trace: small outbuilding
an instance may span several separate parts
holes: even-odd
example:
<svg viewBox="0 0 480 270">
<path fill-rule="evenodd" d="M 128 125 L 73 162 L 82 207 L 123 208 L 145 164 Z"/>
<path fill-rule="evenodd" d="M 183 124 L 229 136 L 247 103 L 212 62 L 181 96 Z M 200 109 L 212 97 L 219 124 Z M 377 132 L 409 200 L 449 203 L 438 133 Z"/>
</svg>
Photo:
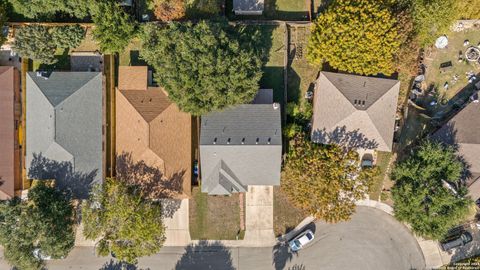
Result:
<svg viewBox="0 0 480 270">
<path fill-rule="evenodd" d="M 237 15 L 262 15 L 264 8 L 264 0 L 233 0 L 233 10 L 236 16 Z"/>
</svg>

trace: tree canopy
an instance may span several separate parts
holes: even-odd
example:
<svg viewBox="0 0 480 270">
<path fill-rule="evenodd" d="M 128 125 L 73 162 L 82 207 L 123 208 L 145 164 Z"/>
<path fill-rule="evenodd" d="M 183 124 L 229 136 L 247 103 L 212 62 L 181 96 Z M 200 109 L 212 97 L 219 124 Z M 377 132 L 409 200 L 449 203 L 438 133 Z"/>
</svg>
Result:
<svg viewBox="0 0 480 270">
<path fill-rule="evenodd" d="M 156 25 L 147 25 L 142 36 L 143 49 L 141 53 L 144 59 L 155 68 L 157 81 L 168 93 L 170 99 L 178 105 L 181 110 L 197 115 L 205 114 L 211 111 L 221 110 L 227 107 L 243 103 L 249 103 L 254 99 L 259 87 L 259 81 L 262 75 L 261 69 L 262 61 L 260 53 L 249 42 L 259 33 L 250 33 L 248 37 L 226 22 L 201 21 L 196 24 L 173 22 L 162 28 Z"/>
<path fill-rule="evenodd" d="M 321 145 L 315 144 L 306 139 L 304 134 L 299 134 L 292 141 L 288 155 L 281 183 L 281 187 L 291 201 L 298 207 L 305 210 L 317 218 L 326 220 L 328 222 L 335 222 L 348 220 L 355 210 L 355 201 L 364 198 L 368 191 L 371 184 L 372 178 L 377 171 L 376 169 L 367 169 L 361 170 L 358 165 L 358 154 L 352 150 L 347 150 L 340 146 L 336 145 Z"/>
<path fill-rule="evenodd" d="M 39 25 L 29 25 L 20 28 L 16 31 L 15 38 L 13 46 L 13 50 L 18 53 L 21 57 L 28 58 L 39 61 L 46 64 L 52 64 L 56 62 L 54 55 L 55 54 L 56 46 L 53 42 L 48 27 L 43 26 Z"/>
<path fill-rule="evenodd" d="M 73 17 L 82 18 L 88 16 L 89 8 L 91 1 L 85 0 L 8 0 L 12 5 L 15 11 L 15 12 L 19 13 L 28 18 L 47 17 L 47 18 L 52 17 L 57 13 L 63 13 L 69 15 Z"/>
<path fill-rule="evenodd" d="M 107 0 L 105 1 L 98 1 L 93 4 L 91 12 L 93 21 L 95 25 L 93 32 L 95 40 L 99 42 L 101 51 L 107 53 L 122 52 L 129 44 L 131 40 L 135 35 L 135 31 L 136 25 L 132 17 L 123 10 L 121 6 L 119 6 L 118 1 L 112 0 Z"/>
<path fill-rule="evenodd" d="M 44 182 L 40 182 L 29 190 L 27 201 L 22 201 L 18 198 L 8 201 L 0 203 L 0 243 L 4 248 L 4 254 L 7 261 L 11 264 L 22 270 L 31 270 L 41 269 L 43 263 L 41 259 L 34 256 L 33 253 L 36 248 L 40 249 L 40 254 L 58 259 L 66 256 L 74 246 L 73 213 L 73 208 L 70 201 L 60 192 L 44 184 Z"/>
<path fill-rule="evenodd" d="M 28 25 L 17 29 L 15 36 L 15 40 L 12 48 L 22 57 L 28 58 L 39 61 L 46 64 L 52 64 L 56 62 L 55 53 L 57 49 L 61 49 L 74 48 L 80 45 L 85 36 L 85 29 L 79 25 L 51 27 L 39 25 Z"/>
<path fill-rule="evenodd" d="M 369 0 L 334 0 L 328 7 L 314 22 L 308 46 L 307 57 L 310 62 L 317 65 L 327 62 L 332 67 L 344 71 L 366 75 L 374 75 L 380 73 L 388 75 L 394 73 L 394 56 L 400 45 L 397 39 L 396 21 L 389 8 L 387 1 Z"/>
<path fill-rule="evenodd" d="M 455 150 L 451 147 L 447 147 L 435 142 L 425 141 L 405 160 L 397 164 L 393 170 L 392 177 L 396 183 L 392 190 L 392 194 L 394 201 L 394 214 L 401 221 L 408 222 L 416 233 L 424 237 L 439 239 L 445 236 L 448 230 L 462 221 L 469 212 L 469 208 L 472 204 L 472 200 L 466 196 L 467 191 L 460 180 L 464 166 L 455 154 Z M 448 182 L 453 189 L 448 188 Z"/>
<path fill-rule="evenodd" d="M 97 245 L 97 253 L 103 256 L 113 253 L 119 260 L 131 263 L 136 263 L 137 258 L 143 256 L 147 256 L 158 252 L 162 246 L 165 238 L 160 204 L 145 199 L 139 191 L 135 187 L 126 185 L 124 182 L 113 179 L 105 179 L 103 186 L 95 186 L 88 201 L 85 202 L 82 207 L 82 212 L 84 227 L 84 236 L 88 239 L 95 240 L 100 239 Z"/>
<path fill-rule="evenodd" d="M 8 18 L 7 13 L 7 9 L 6 4 L 4 1 L 0 1 L 0 26 L 3 30 L 3 25 L 4 27 L 6 23 Z M 0 46 L 1 46 L 5 43 L 6 39 L 7 38 L 3 35 L 0 35 Z"/>
</svg>

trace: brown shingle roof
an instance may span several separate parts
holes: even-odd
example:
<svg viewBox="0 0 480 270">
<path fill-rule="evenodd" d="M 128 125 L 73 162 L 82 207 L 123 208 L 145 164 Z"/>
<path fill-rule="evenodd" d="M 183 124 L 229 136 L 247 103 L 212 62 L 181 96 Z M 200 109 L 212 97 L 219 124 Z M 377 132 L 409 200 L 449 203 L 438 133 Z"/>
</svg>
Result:
<svg viewBox="0 0 480 270">
<path fill-rule="evenodd" d="M 143 161 L 150 166 L 157 167 L 172 184 L 167 186 L 172 188 L 173 196 L 182 198 L 190 195 L 192 160 L 192 120 L 190 115 L 180 111 L 178 107 L 170 101 L 162 89 L 148 87 L 144 90 L 126 90 L 119 88 L 117 92 L 116 105 L 116 148 L 117 154 L 127 153 L 131 154 L 133 161 L 138 162 Z M 147 80 L 143 77 L 137 77 L 138 80 Z"/>
<path fill-rule="evenodd" d="M 118 84 L 118 88 L 122 90 L 146 90 L 148 81 L 148 70 L 147 66 L 119 66 Z"/>
<path fill-rule="evenodd" d="M 19 164 L 18 155 L 19 155 L 15 129 L 15 121 L 17 118 L 15 112 L 15 95 L 18 94 L 19 88 L 19 75 L 17 70 L 13 67 L 8 67 L 2 66 L 0 69 L 0 154 L 0 178 L 2 182 L 0 186 L 0 200 L 8 199 L 14 196 L 15 187 L 19 180 Z"/>
<path fill-rule="evenodd" d="M 392 151 L 393 137 L 396 108 L 400 83 L 396 80 L 384 79 L 326 72 L 322 72 L 316 84 L 314 103 L 314 110 L 312 130 L 312 140 L 321 143 L 336 143 L 358 148 L 376 149 L 382 151 Z"/>
<path fill-rule="evenodd" d="M 171 103 L 166 96 L 160 89 L 155 89 L 151 88 L 147 91 L 131 90 L 120 90 L 130 103 L 140 114 L 145 120 L 145 121 L 149 123 L 153 120 L 166 109 L 171 105 Z"/>
</svg>

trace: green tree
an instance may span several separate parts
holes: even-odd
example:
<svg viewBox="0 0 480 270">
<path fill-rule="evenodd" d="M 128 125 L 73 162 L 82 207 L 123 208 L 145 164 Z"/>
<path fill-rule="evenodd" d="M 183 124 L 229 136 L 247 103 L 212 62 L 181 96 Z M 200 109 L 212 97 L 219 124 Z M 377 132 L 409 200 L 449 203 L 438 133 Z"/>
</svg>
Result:
<svg viewBox="0 0 480 270">
<path fill-rule="evenodd" d="M 4 248 L 5 259 L 11 264 L 22 270 L 39 269 L 43 266 L 42 260 L 33 255 L 34 250 L 38 248 L 42 255 L 49 256 L 56 259 L 65 257 L 74 246 L 73 215 L 73 208 L 70 201 L 60 192 L 55 189 L 44 184 L 44 182 L 38 182 L 40 183 L 29 190 L 27 201 L 22 201 L 18 198 L 8 201 L 0 203 L 0 243 Z"/>
<path fill-rule="evenodd" d="M 383 0 L 334 0 L 325 11 L 315 20 L 308 45 L 307 58 L 313 64 L 320 65 L 325 62 L 337 69 L 344 71 L 366 75 L 374 75 L 380 73 L 391 75 L 394 71 L 394 56 L 398 50 L 400 45 L 397 39 L 398 34 L 395 17 L 391 13 L 388 2 Z"/>
<path fill-rule="evenodd" d="M 5 26 L 8 18 L 7 13 L 7 9 L 6 4 L 4 1 L 0 1 L 0 26 L 3 30 L 3 26 Z M 0 35 L 0 46 L 1 46 L 5 43 L 6 39 L 7 38 L 3 35 Z"/>
<path fill-rule="evenodd" d="M 39 25 L 27 25 L 16 30 L 14 43 L 13 44 L 13 50 L 18 53 L 21 57 L 28 58 L 39 61 L 46 64 L 52 64 L 56 62 L 55 56 L 56 44 L 52 42 L 52 38 L 48 27 L 43 26 Z"/>
<path fill-rule="evenodd" d="M 360 169 L 358 165 L 358 155 L 355 151 L 346 149 L 337 145 L 321 145 L 315 144 L 306 139 L 304 134 L 299 134 L 292 141 L 289 151 L 281 183 L 282 190 L 295 205 L 313 215 L 317 218 L 326 220 L 328 222 L 335 222 L 348 220 L 355 210 L 355 201 L 363 199 L 368 192 L 374 175 L 378 173 L 377 169 Z"/>
<path fill-rule="evenodd" d="M 92 8 L 92 18 L 95 25 L 93 32 L 94 37 L 100 44 L 101 52 L 109 53 L 122 52 L 127 47 L 131 40 L 135 35 L 135 30 L 136 26 L 131 16 L 124 11 L 121 6 L 119 6 L 118 1 L 112 0 L 107 0 L 103 1 L 96 1 Z"/>
<path fill-rule="evenodd" d="M 421 236 L 436 239 L 444 237 L 448 230 L 462 221 L 468 215 L 472 200 L 466 196 L 467 190 L 461 183 L 460 177 L 464 168 L 462 162 L 458 160 L 453 147 L 447 147 L 435 142 L 425 141 L 405 160 L 396 165 L 392 173 L 392 177 L 396 182 L 392 192 L 394 202 L 394 212 L 397 219 L 409 223 L 414 231 Z M 447 188 L 447 182 L 453 185 L 456 191 Z"/>
<path fill-rule="evenodd" d="M 103 186 L 95 186 L 88 201 L 83 204 L 82 211 L 84 227 L 84 236 L 88 239 L 95 240 L 100 239 L 97 245 L 97 253 L 103 256 L 114 253 L 119 260 L 131 263 L 136 263 L 138 257 L 151 255 L 157 253 L 160 249 L 164 241 L 164 228 L 161 213 L 161 205 L 157 203 L 145 199 L 141 193 L 135 187 L 129 186 L 122 182 L 114 179 L 105 179 Z"/>
<path fill-rule="evenodd" d="M 53 27 L 51 33 L 52 31 L 52 42 L 56 44 L 58 48 L 74 48 L 78 47 L 83 40 L 85 36 L 85 29 L 79 25 L 72 25 L 68 26 L 63 26 Z"/>
<path fill-rule="evenodd" d="M 85 18 L 88 14 L 89 8 L 91 1 L 87 0 L 8 0 L 12 5 L 15 11 L 16 12 L 21 14 L 26 17 L 31 18 L 53 18 L 56 13 L 63 13 L 74 17 L 81 18 Z"/>
<path fill-rule="evenodd" d="M 456 19 L 456 0 L 412 0 L 411 11 L 415 25 L 415 29 L 421 43 L 421 45 L 425 45 L 433 43 L 437 37 L 445 32 Z"/>
<path fill-rule="evenodd" d="M 242 103 L 249 103 L 254 99 L 259 87 L 259 81 L 262 75 L 261 69 L 262 61 L 260 51 L 249 42 L 259 34 L 249 32 L 249 37 L 238 28 L 234 28 L 224 21 L 217 22 L 201 21 L 196 24 L 188 23 L 170 23 L 165 27 L 160 27 L 156 25 L 147 25 L 142 36 L 143 49 L 141 53 L 143 58 L 155 68 L 158 82 L 169 94 L 169 98 L 177 104 L 181 110 L 197 115 L 205 114 L 211 111 L 219 110 Z"/>
</svg>

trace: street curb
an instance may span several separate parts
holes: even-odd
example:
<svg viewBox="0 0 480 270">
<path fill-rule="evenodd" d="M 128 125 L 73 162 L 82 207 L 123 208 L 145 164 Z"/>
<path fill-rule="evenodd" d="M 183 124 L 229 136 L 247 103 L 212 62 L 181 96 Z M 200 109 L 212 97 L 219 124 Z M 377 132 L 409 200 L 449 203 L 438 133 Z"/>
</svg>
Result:
<svg viewBox="0 0 480 270">
<path fill-rule="evenodd" d="M 294 229 L 287 233 L 276 238 L 276 239 L 278 242 L 282 242 L 290 240 L 292 238 L 298 233 L 305 227 L 316 220 L 313 216 L 308 216 L 297 225 Z"/>
</svg>

